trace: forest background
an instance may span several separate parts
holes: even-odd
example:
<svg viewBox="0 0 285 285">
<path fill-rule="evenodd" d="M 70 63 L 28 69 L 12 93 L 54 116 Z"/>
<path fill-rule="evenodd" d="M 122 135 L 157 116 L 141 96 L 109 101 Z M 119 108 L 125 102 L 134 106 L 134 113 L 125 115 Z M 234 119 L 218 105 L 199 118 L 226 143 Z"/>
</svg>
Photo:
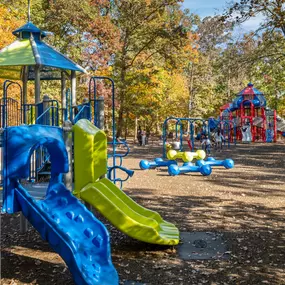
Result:
<svg viewBox="0 0 285 285">
<path fill-rule="evenodd" d="M 32 22 L 43 30 L 53 32 L 44 40 L 85 68 L 89 74 L 78 77 L 77 103 L 88 97 L 88 81 L 91 75 L 102 75 L 112 77 L 116 84 L 116 103 L 117 129 L 120 135 L 126 135 L 134 129 L 136 120 L 142 127 L 158 133 L 163 120 L 169 116 L 207 118 L 211 116 L 217 117 L 221 106 L 229 102 L 250 82 L 265 93 L 269 107 L 276 110 L 280 116 L 285 116 L 285 7 L 284 0 L 246 0 L 230 5 L 223 15 L 201 18 L 187 9 L 182 9 L 182 1 L 171 0 L 32 0 Z M 0 50 L 15 40 L 12 31 L 27 22 L 27 0 L 0 0 Z M 260 13 L 265 17 L 258 30 L 245 34 L 238 34 L 234 32 L 235 27 L 240 23 Z M 60 99 L 60 82 L 44 81 L 42 85 L 42 94 L 47 94 L 54 99 Z M 99 95 L 105 96 L 107 128 L 111 123 L 110 92 L 108 86 L 98 85 Z M 34 103 L 32 84 L 29 88 L 29 102 Z M 16 91 L 12 96 L 17 97 Z"/>
</svg>

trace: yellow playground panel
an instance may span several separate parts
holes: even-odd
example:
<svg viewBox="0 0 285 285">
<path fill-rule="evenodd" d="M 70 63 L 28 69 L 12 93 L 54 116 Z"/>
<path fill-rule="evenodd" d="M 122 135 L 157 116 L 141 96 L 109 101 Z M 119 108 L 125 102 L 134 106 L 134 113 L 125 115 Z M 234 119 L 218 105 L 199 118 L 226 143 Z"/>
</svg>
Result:
<svg viewBox="0 0 285 285">
<path fill-rule="evenodd" d="M 121 231 L 133 238 L 149 243 L 165 245 L 177 245 L 179 242 L 179 231 L 176 226 L 171 223 L 164 221 L 158 213 L 145 208 L 139 205 L 121 190 L 107 178 L 102 178 L 107 172 L 107 141 L 105 133 L 93 125 L 87 120 L 80 120 L 74 127 L 74 147 L 75 187 L 74 194 L 94 207 L 101 213 L 116 227 Z"/>
</svg>

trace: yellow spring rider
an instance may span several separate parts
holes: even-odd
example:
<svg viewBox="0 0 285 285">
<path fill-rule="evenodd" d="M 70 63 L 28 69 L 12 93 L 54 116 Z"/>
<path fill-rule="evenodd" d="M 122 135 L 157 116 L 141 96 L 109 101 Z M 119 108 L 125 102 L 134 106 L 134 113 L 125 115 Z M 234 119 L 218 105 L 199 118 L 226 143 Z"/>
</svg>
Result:
<svg viewBox="0 0 285 285">
<path fill-rule="evenodd" d="M 197 150 L 196 152 L 178 152 L 174 150 L 169 150 L 167 153 L 167 158 L 170 160 L 182 159 L 184 163 L 185 162 L 190 162 L 194 160 L 192 159 L 201 160 L 202 160 L 206 158 L 206 154 L 205 151 L 201 150 Z"/>
</svg>

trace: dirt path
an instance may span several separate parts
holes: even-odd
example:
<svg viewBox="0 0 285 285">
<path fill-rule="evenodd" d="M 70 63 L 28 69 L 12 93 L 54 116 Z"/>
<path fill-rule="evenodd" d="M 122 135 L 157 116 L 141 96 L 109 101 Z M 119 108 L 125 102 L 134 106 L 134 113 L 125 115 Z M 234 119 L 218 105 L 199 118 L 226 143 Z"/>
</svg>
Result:
<svg viewBox="0 0 285 285">
<path fill-rule="evenodd" d="M 146 148 L 132 146 L 132 153 L 124 162 L 124 166 L 136 170 L 135 175 L 125 184 L 124 189 L 129 195 L 142 205 L 157 211 L 167 220 L 176 224 L 180 231 L 206 231 L 222 233 L 231 257 L 227 260 L 185 261 L 180 259 L 175 247 L 166 248 L 142 243 L 129 238 L 115 229 L 97 213 L 110 230 L 113 262 L 119 274 L 122 284 L 127 280 L 133 280 L 145 284 L 211 284 L 285 284 L 285 214 L 285 144 L 254 144 L 242 145 L 214 154 L 216 158 L 232 157 L 235 161 L 236 166 L 233 170 L 215 169 L 210 177 L 204 177 L 198 174 L 170 177 L 164 169 L 158 170 L 141 171 L 138 167 L 140 159 L 150 159 L 160 156 L 160 147 L 153 145 Z M 1 227 L 2 275 L 2 284 L 73 284 L 70 273 L 59 256 L 51 251 L 47 243 L 43 242 L 33 227 L 24 236 L 18 233 L 18 220 L 16 216 L 2 215 Z"/>
</svg>

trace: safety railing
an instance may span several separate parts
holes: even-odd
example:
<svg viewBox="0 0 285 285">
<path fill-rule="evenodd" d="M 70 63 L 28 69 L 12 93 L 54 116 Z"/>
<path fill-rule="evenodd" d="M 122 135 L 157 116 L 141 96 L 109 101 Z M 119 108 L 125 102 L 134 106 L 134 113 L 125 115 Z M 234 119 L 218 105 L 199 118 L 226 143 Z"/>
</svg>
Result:
<svg viewBox="0 0 285 285">
<path fill-rule="evenodd" d="M 3 84 L 3 98 L 0 99 L 0 127 L 3 128 L 10 126 L 16 126 L 21 124 L 21 112 L 20 107 L 22 103 L 22 99 L 23 94 L 21 85 L 17 82 L 16 82 L 9 80 L 5 80 Z M 11 86 L 15 86 L 19 88 L 20 93 L 19 95 L 20 103 L 19 105 L 18 101 L 8 96 L 8 91 Z"/>
<path fill-rule="evenodd" d="M 73 122 L 74 124 L 81 119 L 86 119 L 90 121 L 91 121 L 91 107 L 89 102 L 88 104 L 86 104 L 78 106 L 79 110 L 79 112 L 78 112 L 73 120 Z"/>
<path fill-rule="evenodd" d="M 189 141 L 192 149 L 194 149 L 195 143 L 196 138 L 195 137 L 196 132 L 195 129 L 198 128 L 202 131 L 200 132 L 209 135 L 210 133 L 208 122 L 208 120 L 200 118 L 179 118 L 171 116 L 166 119 L 163 124 L 163 133 L 162 137 L 163 141 L 163 158 L 166 158 L 167 149 L 166 145 L 168 136 L 167 131 L 168 122 L 172 120 L 175 121 L 175 126 L 176 134 L 175 138 L 178 139 L 178 125 L 180 128 L 180 134 L 179 138 L 180 142 L 180 151 L 182 151 L 183 147 L 183 135 L 187 133 L 188 136 L 189 134 Z M 184 134 L 183 127 L 183 123 L 188 124 L 187 129 L 189 130 L 185 133 Z"/>
<path fill-rule="evenodd" d="M 59 124 L 59 109 L 58 102 L 55 100 L 50 100 L 45 102 L 43 102 L 50 105 L 36 120 L 36 124 L 46 125 L 51 126 L 58 126 Z M 45 166 L 49 160 L 50 156 L 46 148 L 45 148 L 41 146 L 41 147 L 34 151 L 34 153 L 32 157 L 33 163 L 32 161 L 33 165 L 31 173 L 31 179 L 38 180 L 38 177 L 40 172 Z"/>
<path fill-rule="evenodd" d="M 42 171 L 46 164 L 49 160 L 50 158 L 50 156 L 46 148 L 42 146 L 41 146 L 35 150 L 34 151 L 31 156 L 30 163 L 30 174 L 28 180 L 29 182 L 33 182 L 38 181 L 38 176 L 40 171 Z"/>
<path fill-rule="evenodd" d="M 0 127 L 3 128 L 10 126 L 15 126 L 20 125 L 21 121 L 20 110 L 19 106 L 18 101 L 12 98 L 7 98 L 5 97 L 0 99 Z"/>
<path fill-rule="evenodd" d="M 134 172 L 134 171 L 118 165 L 108 168 L 107 178 L 108 177 L 115 185 L 118 181 L 120 184 L 120 188 L 122 188 L 123 184 L 123 182 L 127 181 L 129 178 L 133 176 Z M 121 177 L 116 177 L 116 173 L 115 171 L 116 169 L 120 170 L 126 173 L 127 175 L 128 176 L 124 179 L 120 178 Z"/>
<path fill-rule="evenodd" d="M 50 157 L 50 156 L 46 148 L 42 146 L 40 146 L 39 150 L 38 148 L 37 156 L 36 167 L 37 175 L 45 166 L 48 161 L 49 161 Z"/>
<path fill-rule="evenodd" d="M 126 141 L 122 140 L 118 141 L 115 141 L 115 146 L 121 145 L 125 148 L 126 148 L 125 152 L 121 153 L 113 152 L 108 154 L 108 158 L 112 158 L 112 166 L 108 166 L 108 170 L 107 177 L 111 180 L 116 184 L 118 181 L 120 184 L 120 188 L 122 188 L 123 182 L 127 181 L 129 178 L 133 176 L 134 171 L 128 169 L 122 166 L 123 162 L 123 158 L 127 156 L 129 154 L 130 150 L 130 149 Z M 117 169 L 127 173 L 127 177 L 124 179 L 118 178 L 117 175 L 116 171 Z M 109 141 L 108 145 L 112 146 L 112 149 L 114 143 Z M 117 158 L 119 158 L 119 164 L 117 164 Z"/>
<path fill-rule="evenodd" d="M 36 116 L 36 105 L 34 104 L 23 104 L 22 107 L 22 122 L 25 124 L 30 125 L 35 124 Z"/>
<path fill-rule="evenodd" d="M 36 120 L 36 124 L 46 125 L 53 126 L 57 126 L 59 125 L 59 121 L 58 106 L 49 106 Z"/>
<path fill-rule="evenodd" d="M 4 173 L 3 174 L 4 168 L 4 152 L 3 154 L 4 146 L 4 129 L 1 129 L 0 132 L 0 187 L 3 187 L 3 183 Z"/>
</svg>

